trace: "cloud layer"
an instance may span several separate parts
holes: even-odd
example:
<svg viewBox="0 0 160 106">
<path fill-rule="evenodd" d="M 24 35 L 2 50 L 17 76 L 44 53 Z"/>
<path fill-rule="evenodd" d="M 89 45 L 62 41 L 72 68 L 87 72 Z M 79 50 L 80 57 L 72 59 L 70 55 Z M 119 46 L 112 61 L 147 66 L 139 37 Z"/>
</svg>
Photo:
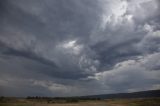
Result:
<svg viewBox="0 0 160 106">
<path fill-rule="evenodd" d="M 108 93 L 124 92 L 128 92 L 155 89 L 160 89 L 160 19 L 160 4 L 159 0 L 112 0 L 114 1 L 106 0 L 87 0 L 83 1 L 75 0 L 18 0 L 6 0 L 4 1 L 0 1 L 0 95 L 9 96 L 26 96 L 30 95 L 47 96 L 65 96 L 82 95 Z"/>
</svg>

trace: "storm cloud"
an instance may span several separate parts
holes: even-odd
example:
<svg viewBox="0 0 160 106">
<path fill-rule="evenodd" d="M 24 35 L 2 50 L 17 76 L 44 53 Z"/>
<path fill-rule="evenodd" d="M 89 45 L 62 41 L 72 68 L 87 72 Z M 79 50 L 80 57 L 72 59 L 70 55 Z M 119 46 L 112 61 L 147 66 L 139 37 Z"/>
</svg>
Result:
<svg viewBox="0 0 160 106">
<path fill-rule="evenodd" d="M 160 4 L 159 0 L 80 0 L 12 0 L 0 1 L 0 95 L 9 96 L 62 96 L 85 95 L 108 93 L 127 92 L 156 89 L 160 89 L 160 11 Z"/>
</svg>

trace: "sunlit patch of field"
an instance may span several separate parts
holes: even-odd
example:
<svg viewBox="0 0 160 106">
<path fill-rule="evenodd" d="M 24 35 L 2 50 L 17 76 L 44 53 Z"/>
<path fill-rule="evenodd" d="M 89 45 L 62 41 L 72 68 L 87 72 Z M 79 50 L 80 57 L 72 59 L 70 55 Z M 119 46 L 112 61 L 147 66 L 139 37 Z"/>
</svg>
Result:
<svg viewBox="0 0 160 106">
<path fill-rule="evenodd" d="M 160 98 L 140 98 L 138 99 L 114 99 L 108 100 L 106 101 L 109 106 L 160 106 Z"/>
</svg>

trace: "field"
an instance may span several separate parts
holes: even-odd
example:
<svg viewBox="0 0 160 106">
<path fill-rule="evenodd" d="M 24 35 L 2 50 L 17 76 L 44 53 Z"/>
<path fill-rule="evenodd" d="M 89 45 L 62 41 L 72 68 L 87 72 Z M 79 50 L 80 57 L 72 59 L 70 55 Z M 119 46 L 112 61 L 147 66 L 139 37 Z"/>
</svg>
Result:
<svg viewBox="0 0 160 106">
<path fill-rule="evenodd" d="M 85 100 L 75 101 L 68 101 L 62 100 L 58 101 L 44 100 L 31 100 L 19 98 L 20 99 L 10 98 L 8 99 L 6 99 L 0 102 L 0 106 L 160 106 L 160 98 L 149 98 L 133 99 L 116 99 L 100 100 L 87 100 L 83 101 Z"/>
</svg>

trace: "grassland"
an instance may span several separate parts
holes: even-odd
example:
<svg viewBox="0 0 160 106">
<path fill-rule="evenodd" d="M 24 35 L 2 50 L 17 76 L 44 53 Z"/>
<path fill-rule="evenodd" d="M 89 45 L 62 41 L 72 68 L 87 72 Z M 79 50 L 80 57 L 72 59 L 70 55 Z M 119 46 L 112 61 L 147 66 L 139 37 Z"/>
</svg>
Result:
<svg viewBox="0 0 160 106">
<path fill-rule="evenodd" d="M 53 101 L 55 102 L 51 101 L 49 102 L 45 100 L 34 100 L 22 99 L 22 98 L 20 99 L 10 98 L 0 102 L 0 106 L 160 106 L 160 98 L 148 98 L 132 99 L 116 99 L 100 100 L 93 100 L 77 101 L 73 101 L 69 102 L 64 100 L 58 101 Z"/>
<path fill-rule="evenodd" d="M 160 98 L 141 98 L 137 99 L 116 99 L 106 100 L 106 102 L 108 105 L 109 106 L 160 106 Z"/>
</svg>

